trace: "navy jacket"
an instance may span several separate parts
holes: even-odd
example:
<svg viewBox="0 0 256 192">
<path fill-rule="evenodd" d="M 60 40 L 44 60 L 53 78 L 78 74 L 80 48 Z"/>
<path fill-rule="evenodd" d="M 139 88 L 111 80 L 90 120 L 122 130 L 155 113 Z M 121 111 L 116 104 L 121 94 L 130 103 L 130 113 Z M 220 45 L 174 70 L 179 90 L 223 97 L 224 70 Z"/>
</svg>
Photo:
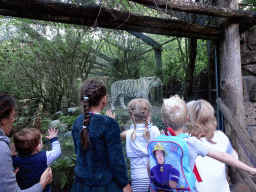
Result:
<svg viewBox="0 0 256 192">
<path fill-rule="evenodd" d="M 75 173 L 77 180 L 81 182 L 86 185 L 93 186 L 101 186 L 108 185 L 111 181 L 115 181 L 121 188 L 125 187 L 128 183 L 126 164 L 123 153 L 122 148 L 120 136 L 120 129 L 118 123 L 113 119 L 109 117 L 99 114 L 90 114 L 90 121 L 88 125 L 89 135 L 89 139 L 91 148 L 83 150 L 79 134 L 82 129 L 83 124 L 84 120 L 84 115 L 80 115 L 75 121 L 72 127 L 72 133 L 74 141 L 75 146 L 76 160 Z"/>
<path fill-rule="evenodd" d="M 15 170 L 19 166 L 19 170 L 16 175 L 17 181 L 21 189 L 26 189 L 32 186 L 40 181 L 40 178 L 42 174 L 48 166 L 47 167 L 46 151 L 42 151 L 33 155 L 30 155 L 25 157 L 17 156 L 17 157 L 13 159 L 13 165 Z M 46 186 L 46 188 L 42 192 L 46 192 L 50 191 L 50 184 Z"/>
<path fill-rule="evenodd" d="M 12 157 L 9 147 L 10 141 L 8 137 L 6 136 L 5 135 L 3 131 L 0 126 L 0 151 L 1 149 L 0 158 L 0 192 L 42 192 L 42 188 L 41 184 L 38 183 L 34 185 L 34 186 L 30 188 L 25 190 L 21 190 L 16 181 L 16 177 L 14 173 L 14 171 Z"/>
</svg>

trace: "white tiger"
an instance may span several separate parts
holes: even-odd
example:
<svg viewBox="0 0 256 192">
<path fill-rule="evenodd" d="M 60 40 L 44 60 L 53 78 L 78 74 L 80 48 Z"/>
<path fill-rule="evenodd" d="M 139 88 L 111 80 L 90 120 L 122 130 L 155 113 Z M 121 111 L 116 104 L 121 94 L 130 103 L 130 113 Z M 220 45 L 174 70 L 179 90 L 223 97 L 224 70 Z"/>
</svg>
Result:
<svg viewBox="0 0 256 192">
<path fill-rule="evenodd" d="M 114 82 L 111 86 L 111 110 L 115 110 L 115 109 L 114 105 L 119 96 L 119 100 L 121 105 L 125 110 L 126 108 L 126 107 L 124 103 L 124 96 L 127 96 L 131 98 L 137 97 L 135 98 L 142 98 L 148 100 L 148 95 L 151 88 L 154 87 L 162 86 L 162 83 L 160 79 L 156 77 L 143 77 L 139 79 L 130 79 L 118 81 Z"/>
</svg>

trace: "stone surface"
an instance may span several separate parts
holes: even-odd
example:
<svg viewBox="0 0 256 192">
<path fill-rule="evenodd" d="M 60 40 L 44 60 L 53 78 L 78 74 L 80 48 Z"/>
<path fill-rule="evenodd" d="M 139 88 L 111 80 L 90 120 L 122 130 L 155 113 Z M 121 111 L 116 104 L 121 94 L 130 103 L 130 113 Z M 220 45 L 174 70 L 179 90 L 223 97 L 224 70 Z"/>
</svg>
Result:
<svg viewBox="0 0 256 192">
<path fill-rule="evenodd" d="M 256 125 L 254 126 L 246 126 L 246 130 L 247 128 L 249 135 L 250 133 L 251 141 L 252 139 L 253 143 L 256 143 Z"/>
<path fill-rule="evenodd" d="M 72 137 L 72 133 L 73 132 L 69 131 L 65 133 L 64 136 L 65 137 Z"/>
<path fill-rule="evenodd" d="M 66 132 L 68 128 L 68 123 L 63 123 L 65 124 L 59 124 L 59 128 L 60 130 L 58 131 L 62 132 Z"/>
<path fill-rule="evenodd" d="M 256 103 L 254 102 L 244 102 L 244 106 L 245 118 L 245 124 L 248 126 L 253 126 L 255 125 L 256 127 Z"/>
<path fill-rule="evenodd" d="M 254 28 L 250 28 L 252 29 L 247 30 L 246 34 L 247 34 L 245 38 L 246 44 L 247 48 L 248 46 L 249 51 L 256 51 L 256 41 L 255 37 L 256 29 Z"/>
<path fill-rule="evenodd" d="M 242 66 L 242 74 L 245 75 L 251 75 L 256 76 L 256 64 L 252 65 L 246 65 Z"/>
<path fill-rule="evenodd" d="M 247 52 L 242 54 L 241 57 L 241 63 L 242 65 L 249 64 L 255 64 L 256 62 L 256 51 L 252 51 L 254 52 Z"/>
<path fill-rule="evenodd" d="M 243 93 L 243 101 L 249 101 L 249 91 L 247 78 L 243 77 L 242 79 Z"/>
<path fill-rule="evenodd" d="M 245 32 L 241 35 L 241 53 L 249 52 L 254 51 L 256 51 L 256 40 L 255 38 L 256 28 L 251 28 Z"/>
<path fill-rule="evenodd" d="M 254 102 L 256 101 L 256 83 L 253 83 L 255 84 L 251 85 L 250 90 L 250 100 Z"/>
<path fill-rule="evenodd" d="M 244 101 L 249 101 L 247 100 L 254 101 L 255 103 L 256 99 L 256 76 L 244 76 L 243 79 L 243 89 L 244 97 Z"/>
<path fill-rule="evenodd" d="M 51 122 L 50 125 L 52 127 L 56 127 L 60 124 L 60 120 L 55 120 Z"/>
</svg>

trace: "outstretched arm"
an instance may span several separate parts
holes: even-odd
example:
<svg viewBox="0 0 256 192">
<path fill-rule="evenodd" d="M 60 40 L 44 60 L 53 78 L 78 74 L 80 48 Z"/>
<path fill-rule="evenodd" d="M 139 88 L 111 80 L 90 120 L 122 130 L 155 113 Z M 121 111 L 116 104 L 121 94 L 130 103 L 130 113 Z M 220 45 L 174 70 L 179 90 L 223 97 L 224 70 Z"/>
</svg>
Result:
<svg viewBox="0 0 256 192">
<path fill-rule="evenodd" d="M 52 162 L 58 158 L 61 153 L 61 148 L 58 138 L 57 139 L 58 134 L 58 130 L 54 130 L 56 129 L 51 127 L 52 128 L 48 129 L 49 136 L 46 136 L 46 138 L 50 139 L 52 144 L 52 150 L 50 151 L 46 151 L 47 162 L 47 166 L 49 166 Z"/>
<path fill-rule="evenodd" d="M 120 135 L 121 136 L 121 140 L 126 140 L 126 135 L 127 131 L 123 131 Z"/>
<path fill-rule="evenodd" d="M 249 166 L 237 159 L 233 156 L 229 154 L 224 152 L 220 152 L 213 149 L 210 149 L 210 150 L 207 155 L 208 156 L 217 160 L 223 163 L 227 164 L 236 168 L 242 169 L 248 172 L 249 172 L 254 175 L 256 174 L 256 168 L 251 167 Z"/>
</svg>

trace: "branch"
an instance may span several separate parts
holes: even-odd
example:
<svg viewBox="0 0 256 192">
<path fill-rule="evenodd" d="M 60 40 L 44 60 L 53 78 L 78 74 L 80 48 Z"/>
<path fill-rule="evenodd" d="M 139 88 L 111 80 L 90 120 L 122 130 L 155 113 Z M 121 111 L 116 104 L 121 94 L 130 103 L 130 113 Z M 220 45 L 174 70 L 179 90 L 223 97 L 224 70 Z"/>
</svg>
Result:
<svg viewBox="0 0 256 192">
<path fill-rule="evenodd" d="M 217 106 L 223 114 L 225 118 L 231 126 L 233 131 L 234 131 L 236 137 L 244 150 L 253 166 L 256 167 L 256 148 L 251 141 L 251 140 L 248 135 L 249 134 L 245 132 L 244 129 L 239 123 L 233 114 L 228 107 L 221 98 L 218 98 L 216 102 L 217 104 Z"/>
</svg>

